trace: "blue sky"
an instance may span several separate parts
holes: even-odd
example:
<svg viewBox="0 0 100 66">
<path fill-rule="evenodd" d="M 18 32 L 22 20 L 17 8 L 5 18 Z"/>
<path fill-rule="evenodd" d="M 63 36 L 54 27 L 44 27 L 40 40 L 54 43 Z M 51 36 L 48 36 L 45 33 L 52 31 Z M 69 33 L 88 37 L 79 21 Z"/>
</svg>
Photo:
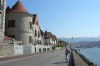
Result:
<svg viewBox="0 0 100 66">
<path fill-rule="evenodd" d="M 39 23 L 41 27 L 43 30 L 47 30 L 51 32 L 57 36 L 58 37 L 67 37 L 65 38 L 70 37 L 95 37 L 100 36 L 100 0 L 20 0 L 23 4 L 29 13 L 33 14 L 37 14 L 38 15 Z M 7 0 L 7 6 L 9 5 L 10 7 L 15 4 L 15 2 L 18 0 Z"/>
</svg>

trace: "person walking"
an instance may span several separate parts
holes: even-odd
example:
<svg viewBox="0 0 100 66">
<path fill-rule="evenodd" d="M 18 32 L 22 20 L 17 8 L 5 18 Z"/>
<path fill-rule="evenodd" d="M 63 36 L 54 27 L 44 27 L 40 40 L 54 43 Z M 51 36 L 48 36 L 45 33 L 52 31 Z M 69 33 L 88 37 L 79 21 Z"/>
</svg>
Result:
<svg viewBox="0 0 100 66">
<path fill-rule="evenodd" d="M 69 61 L 70 56 L 71 50 L 68 46 L 65 48 L 65 52 L 66 62 L 70 62 Z"/>
</svg>

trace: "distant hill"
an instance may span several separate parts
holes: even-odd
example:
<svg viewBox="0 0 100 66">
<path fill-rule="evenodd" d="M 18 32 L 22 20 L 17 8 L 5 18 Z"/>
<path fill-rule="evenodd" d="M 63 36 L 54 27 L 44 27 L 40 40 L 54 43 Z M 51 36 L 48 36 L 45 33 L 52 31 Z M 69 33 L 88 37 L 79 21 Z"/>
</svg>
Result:
<svg viewBox="0 0 100 66">
<path fill-rule="evenodd" d="M 80 37 L 76 38 L 72 38 L 74 39 L 70 38 L 59 38 L 64 41 L 72 43 L 70 42 L 75 42 L 88 41 L 100 41 L 100 37 Z"/>
</svg>

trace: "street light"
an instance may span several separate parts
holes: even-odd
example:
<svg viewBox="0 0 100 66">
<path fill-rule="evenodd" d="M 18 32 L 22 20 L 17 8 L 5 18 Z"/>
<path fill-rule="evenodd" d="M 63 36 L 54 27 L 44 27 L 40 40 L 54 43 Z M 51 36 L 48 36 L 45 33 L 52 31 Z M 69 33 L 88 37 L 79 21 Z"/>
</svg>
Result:
<svg viewBox="0 0 100 66">
<path fill-rule="evenodd" d="M 74 48 L 74 41 L 73 40 L 74 38 L 72 36 L 72 48 Z"/>
</svg>

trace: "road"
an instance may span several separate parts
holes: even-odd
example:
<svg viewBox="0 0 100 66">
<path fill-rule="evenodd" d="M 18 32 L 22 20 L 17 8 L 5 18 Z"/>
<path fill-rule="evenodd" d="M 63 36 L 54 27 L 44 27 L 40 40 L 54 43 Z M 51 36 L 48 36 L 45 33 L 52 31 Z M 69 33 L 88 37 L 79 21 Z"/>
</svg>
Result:
<svg viewBox="0 0 100 66">
<path fill-rule="evenodd" d="M 65 63 L 65 55 L 64 50 L 58 50 L 54 52 L 49 52 L 40 54 L 34 55 L 30 57 L 28 57 L 21 59 L 14 60 L 10 61 L 2 62 L 1 61 L 0 66 L 68 66 L 68 63 Z"/>
</svg>

